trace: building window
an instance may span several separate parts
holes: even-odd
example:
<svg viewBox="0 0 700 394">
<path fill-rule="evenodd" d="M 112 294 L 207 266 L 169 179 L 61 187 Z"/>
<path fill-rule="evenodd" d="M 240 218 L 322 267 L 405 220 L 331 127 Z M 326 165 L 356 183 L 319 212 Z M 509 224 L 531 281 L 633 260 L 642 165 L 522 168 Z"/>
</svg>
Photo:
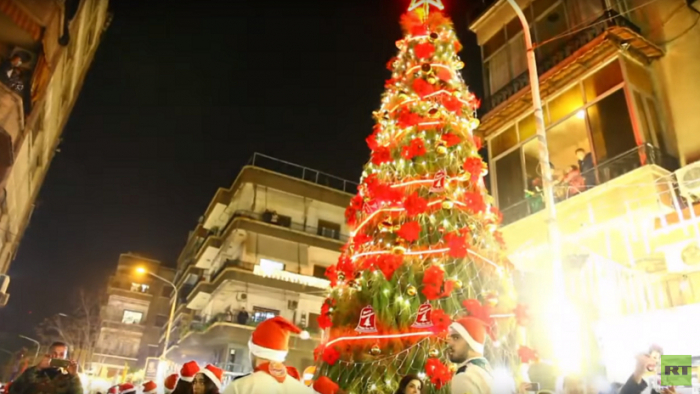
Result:
<svg viewBox="0 0 700 394">
<path fill-rule="evenodd" d="M 319 314 L 311 313 L 309 313 L 309 315 L 307 325 L 308 331 L 312 332 L 316 332 L 320 330 L 320 328 L 318 324 L 318 319 L 320 316 Z"/>
<path fill-rule="evenodd" d="M 164 297 L 169 298 L 171 295 L 173 290 L 172 289 L 170 286 L 166 286 L 162 288 L 161 292 L 161 296 Z"/>
<path fill-rule="evenodd" d="M 153 345 L 149 344 L 148 347 L 148 357 L 157 357 L 160 355 L 159 352 L 159 346 L 157 345 Z"/>
<path fill-rule="evenodd" d="M 280 311 L 279 310 L 275 310 L 253 306 L 253 314 L 252 318 L 253 322 L 258 323 L 274 317 L 279 315 Z"/>
<path fill-rule="evenodd" d="M 133 283 L 131 285 L 131 291 L 134 292 L 143 293 L 147 293 L 149 289 L 149 285 L 145 284 Z"/>
<path fill-rule="evenodd" d="M 317 235 L 329 238 L 338 239 L 340 238 L 340 228 L 341 228 L 340 224 L 318 219 L 318 224 Z"/>
<path fill-rule="evenodd" d="M 125 310 L 122 317 L 122 323 L 127 324 L 141 324 L 141 321 L 143 317 L 143 313 L 141 312 L 132 311 L 128 310 Z"/>
<path fill-rule="evenodd" d="M 553 5 L 551 0 L 540 0 L 533 4 L 536 14 L 543 13 L 536 18 L 535 29 L 538 45 L 536 52 L 539 60 L 545 60 L 560 48 L 562 43 L 566 41 L 562 34 L 567 31 L 567 19 L 566 10 L 563 2 Z M 541 2 L 541 6 L 537 5 Z"/>
<path fill-rule="evenodd" d="M 587 112 L 591 128 L 594 149 L 597 163 L 602 163 L 608 160 L 614 159 L 636 147 L 636 141 L 630 117 L 630 113 L 623 88 L 615 92 L 588 108 Z M 613 163 L 606 168 L 603 181 L 609 180 L 624 173 L 622 168 Z M 636 166 L 640 166 L 637 160 Z"/>
<path fill-rule="evenodd" d="M 490 94 L 492 95 L 504 86 L 511 80 L 511 76 L 509 60 L 508 48 L 504 47 L 500 51 L 493 55 L 487 63 L 486 67 L 488 70 L 487 74 L 489 79 L 487 82 Z"/>
<path fill-rule="evenodd" d="M 313 276 L 317 278 L 323 279 L 327 279 L 325 273 L 327 269 L 327 267 L 320 265 L 314 265 Z"/>
<path fill-rule="evenodd" d="M 236 363 L 236 350 L 235 348 L 231 348 L 230 350 L 229 348 L 228 363 L 228 364 L 233 365 Z"/>
<path fill-rule="evenodd" d="M 168 316 L 162 315 L 157 315 L 156 318 L 155 325 L 160 328 L 164 328 L 168 321 Z"/>
<path fill-rule="evenodd" d="M 490 142 L 490 146 L 492 157 L 496 157 L 500 155 L 510 149 L 514 147 L 518 144 L 518 136 L 514 126 L 501 133 L 494 137 Z"/>
<path fill-rule="evenodd" d="M 266 259 L 260 259 L 260 263 L 259 264 L 262 269 L 268 271 L 284 271 L 285 267 L 286 266 L 282 263 Z"/>
<path fill-rule="evenodd" d="M 498 159 L 495 163 L 495 167 L 497 172 L 496 181 L 499 206 L 502 210 L 512 206 L 520 202 L 524 199 L 525 187 L 523 180 L 523 171 L 521 159 L 521 149 L 516 150 Z"/>
<path fill-rule="evenodd" d="M 623 82 L 622 70 L 619 61 L 615 60 L 605 66 L 594 74 L 584 80 L 583 85 L 587 103 L 591 102 L 604 93 L 619 85 Z"/>
</svg>

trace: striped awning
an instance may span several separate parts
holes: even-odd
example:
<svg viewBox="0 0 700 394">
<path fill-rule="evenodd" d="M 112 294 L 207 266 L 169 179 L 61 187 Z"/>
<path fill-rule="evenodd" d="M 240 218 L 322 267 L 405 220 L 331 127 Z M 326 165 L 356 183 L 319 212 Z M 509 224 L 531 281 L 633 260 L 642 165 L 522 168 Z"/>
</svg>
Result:
<svg viewBox="0 0 700 394">
<path fill-rule="evenodd" d="M 18 26 L 29 33 L 33 39 L 38 41 L 41 37 L 42 33 L 42 26 L 39 24 L 12 0 L 0 0 L 0 12 L 8 16 Z"/>
</svg>

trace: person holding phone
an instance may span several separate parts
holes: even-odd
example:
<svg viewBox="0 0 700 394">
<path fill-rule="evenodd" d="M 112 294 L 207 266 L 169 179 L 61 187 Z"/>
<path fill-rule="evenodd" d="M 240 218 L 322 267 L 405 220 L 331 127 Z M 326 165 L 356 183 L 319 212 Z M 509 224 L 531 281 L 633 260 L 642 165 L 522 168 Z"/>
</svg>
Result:
<svg viewBox="0 0 700 394">
<path fill-rule="evenodd" d="M 83 394 L 83 387 L 77 372 L 77 362 L 67 359 L 68 352 L 68 348 L 66 344 L 61 342 L 54 342 L 49 348 L 49 350 L 36 366 L 28 368 L 15 380 L 10 388 L 9 394 Z"/>
</svg>

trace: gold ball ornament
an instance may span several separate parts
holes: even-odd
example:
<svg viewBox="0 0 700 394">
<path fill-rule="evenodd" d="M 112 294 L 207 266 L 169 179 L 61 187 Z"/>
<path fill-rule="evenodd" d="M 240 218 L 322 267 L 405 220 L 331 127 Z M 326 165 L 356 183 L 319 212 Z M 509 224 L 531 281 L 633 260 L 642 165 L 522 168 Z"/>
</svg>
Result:
<svg viewBox="0 0 700 394">
<path fill-rule="evenodd" d="M 431 84 L 435 84 L 437 81 L 437 79 L 433 77 L 429 77 L 427 80 L 428 83 Z"/>
<path fill-rule="evenodd" d="M 415 286 L 411 285 L 409 285 L 406 290 L 406 293 L 410 296 L 414 296 L 417 294 L 417 290 Z"/>
<path fill-rule="evenodd" d="M 403 255 L 406 251 L 406 247 L 400 244 L 396 244 L 392 249 L 392 253 L 396 255 Z"/>
<path fill-rule="evenodd" d="M 470 129 L 474 130 L 478 128 L 480 124 L 480 123 L 479 119 L 475 118 L 473 118 L 469 121 L 469 125 Z"/>
<path fill-rule="evenodd" d="M 449 199 L 445 199 L 444 201 L 443 199 L 442 205 L 441 203 L 442 208 L 448 210 L 453 208 L 454 206 L 454 201 L 453 201 Z"/>
<path fill-rule="evenodd" d="M 464 64 L 462 61 L 459 61 L 454 64 L 454 68 L 457 70 L 459 70 L 463 69 L 465 65 Z"/>
<path fill-rule="evenodd" d="M 376 344 L 372 346 L 370 350 L 370 354 L 374 356 L 377 356 L 381 354 L 381 348 L 377 345 Z"/>
<path fill-rule="evenodd" d="M 442 156 L 446 155 L 448 152 L 447 146 L 444 140 L 439 140 L 436 145 L 436 153 Z"/>
<path fill-rule="evenodd" d="M 453 281 L 454 287 L 456 289 L 461 289 L 463 286 L 463 282 L 461 280 L 457 279 Z"/>
<path fill-rule="evenodd" d="M 440 353 L 438 349 L 434 348 L 430 348 L 428 353 L 429 357 L 434 358 L 435 358 L 439 357 Z"/>
</svg>

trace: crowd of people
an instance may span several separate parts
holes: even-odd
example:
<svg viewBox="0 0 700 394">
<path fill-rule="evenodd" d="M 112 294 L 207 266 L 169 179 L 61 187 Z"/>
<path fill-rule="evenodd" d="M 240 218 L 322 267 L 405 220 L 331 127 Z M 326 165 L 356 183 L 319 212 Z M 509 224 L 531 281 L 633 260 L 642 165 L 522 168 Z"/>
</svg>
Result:
<svg viewBox="0 0 700 394">
<path fill-rule="evenodd" d="M 277 316 L 260 323 L 253 332 L 248 344 L 253 369 L 252 373 L 236 377 L 224 388 L 224 371 L 214 365 L 199 366 L 195 360 L 184 364 L 179 373 L 170 375 L 163 381 L 161 392 L 157 382 L 147 381 L 138 388 L 132 383 L 117 384 L 108 390 L 108 394 L 154 394 L 162 392 L 169 394 L 251 394 L 256 393 L 303 394 L 346 394 L 335 382 L 325 377 L 318 378 L 309 387 L 301 381 L 300 374 L 295 368 L 284 364 L 289 350 L 289 334 L 303 335 L 302 330 L 284 318 Z M 446 355 L 457 368 L 450 384 L 450 394 L 628 394 L 682 394 L 672 387 L 660 386 L 658 367 L 663 350 L 657 346 L 652 346 L 647 353 L 638 357 L 636 366 L 626 382 L 601 387 L 600 383 L 573 376 L 562 377 L 556 387 L 547 387 L 553 384 L 522 383 L 518 388 L 510 377 L 496 376 L 484 354 L 485 340 L 488 336 L 484 325 L 472 317 L 465 317 L 453 322 L 449 327 Z M 68 360 L 68 347 L 63 343 L 55 341 L 37 365 L 26 369 L 19 377 L 6 388 L 6 394 L 83 394 L 83 387 L 77 372 L 77 363 Z M 401 378 L 396 394 L 420 394 L 424 389 L 425 382 L 417 375 L 408 375 Z"/>
</svg>

